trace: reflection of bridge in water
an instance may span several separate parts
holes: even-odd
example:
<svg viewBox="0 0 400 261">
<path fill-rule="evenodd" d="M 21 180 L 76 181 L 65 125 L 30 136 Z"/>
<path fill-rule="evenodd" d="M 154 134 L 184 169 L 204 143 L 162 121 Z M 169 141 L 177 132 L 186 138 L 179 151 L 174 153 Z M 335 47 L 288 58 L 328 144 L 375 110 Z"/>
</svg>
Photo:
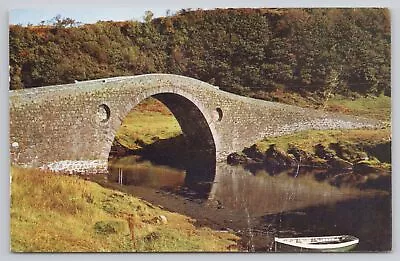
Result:
<svg viewBox="0 0 400 261">
<path fill-rule="evenodd" d="M 297 173 L 297 169 L 285 170 L 272 175 L 263 169 L 253 173 L 240 166 L 231 166 L 222 162 L 217 163 L 214 169 L 198 168 L 195 164 L 192 168 L 190 163 L 184 168 L 176 168 L 151 162 L 139 156 L 132 155 L 124 157 L 110 159 L 109 170 L 111 174 L 108 178 L 109 182 L 113 183 L 117 182 L 121 185 L 132 185 L 145 188 L 150 188 L 158 190 L 169 191 L 176 195 L 187 196 L 186 191 L 194 199 L 208 200 L 212 202 L 217 202 L 225 207 L 238 212 L 248 211 L 252 216 L 256 216 L 300 209 L 314 205 L 323 205 L 371 194 L 370 192 L 361 191 L 356 188 L 339 188 L 328 183 L 319 181 L 315 178 L 315 174 L 325 170 L 301 168 Z M 209 180 L 204 179 L 194 181 L 191 177 L 202 176 L 190 171 L 209 171 Z M 295 171 L 298 175 L 293 175 Z"/>
<path fill-rule="evenodd" d="M 166 105 L 174 115 L 179 123 L 190 152 L 188 156 L 192 158 L 191 176 L 187 178 L 197 183 L 202 180 L 209 181 L 214 179 L 216 162 L 224 160 L 229 153 L 241 150 L 263 137 L 282 135 L 308 129 L 354 128 L 375 126 L 375 122 L 369 120 L 334 114 L 277 103 L 258 100 L 244 97 L 222 91 L 216 87 L 194 79 L 176 75 L 154 74 L 148 75 L 103 79 L 56 86 L 52 86 L 14 91 L 10 91 L 10 147 L 12 163 L 35 167 L 47 166 L 63 162 L 77 162 L 68 167 L 79 165 L 81 171 L 86 162 L 96 161 L 105 171 L 114 136 L 126 115 L 139 103 L 149 97 L 154 97 Z"/>
<path fill-rule="evenodd" d="M 330 204 L 336 202 L 367 195 L 370 193 L 354 188 L 340 188 L 333 186 L 327 182 L 320 182 L 316 180 L 314 175 L 315 170 L 301 170 L 301 174 L 296 177 L 290 173 L 297 170 L 289 170 L 283 171 L 277 175 L 270 175 L 264 171 L 259 171 L 256 176 L 239 166 L 230 166 L 226 164 L 218 163 L 216 169 L 216 173 L 215 180 L 209 195 L 209 199 L 221 201 L 224 205 L 232 209 L 242 210 L 247 209 L 254 216 L 264 215 L 268 213 L 272 214 L 284 211 L 288 211 L 305 208 L 310 206 Z"/>
</svg>

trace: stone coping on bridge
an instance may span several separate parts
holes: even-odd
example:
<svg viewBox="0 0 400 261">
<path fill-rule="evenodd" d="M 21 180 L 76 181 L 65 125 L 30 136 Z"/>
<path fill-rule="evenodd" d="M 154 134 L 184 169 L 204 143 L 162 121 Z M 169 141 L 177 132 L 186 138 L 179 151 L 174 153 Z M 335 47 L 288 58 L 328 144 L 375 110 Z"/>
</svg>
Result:
<svg viewBox="0 0 400 261">
<path fill-rule="evenodd" d="M 192 141 L 192 145 L 206 140 L 214 145 L 216 161 L 225 160 L 227 155 L 251 145 L 264 137 L 279 136 L 310 129 L 340 129 L 363 128 L 378 128 L 383 124 L 376 120 L 350 116 L 250 98 L 222 91 L 217 87 L 190 77 L 165 74 L 150 74 L 146 75 L 116 77 L 73 83 L 10 91 L 10 142 L 11 162 L 26 165 L 44 166 L 53 170 L 68 168 L 85 170 L 87 166 L 91 166 L 93 159 L 103 163 L 107 161 L 115 134 L 129 111 L 146 98 L 156 95 L 175 111 L 174 115 Z"/>
</svg>

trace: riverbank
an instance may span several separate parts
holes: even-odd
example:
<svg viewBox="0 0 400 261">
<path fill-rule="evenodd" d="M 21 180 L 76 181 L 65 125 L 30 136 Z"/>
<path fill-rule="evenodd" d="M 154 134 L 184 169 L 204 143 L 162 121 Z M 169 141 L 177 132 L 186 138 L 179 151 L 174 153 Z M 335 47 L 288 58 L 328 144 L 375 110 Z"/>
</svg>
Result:
<svg viewBox="0 0 400 261">
<path fill-rule="evenodd" d="M 246 251 L 266 252 L 273 251 L 273 244 L 274 236 L 297 237 L 295 236 L 350 234 L 358 236 L 362 242 L 358 251 L 387 250 L 390 246 L 390 237 L 386 237 L 386 233 L 390 232 L 390 194 L 386 192 L 373 190 L 361 190 L 354 188 L 338 188 L 324 182 L 319 182 L 312 177 L 312 173 L 307 173 L 302 167 L 299 176 L 294 177 L 288 172 L 283 172 L 271 177 L 262 171 L 253 175 L 239 166 L 229 166 L 221 162 L 217 168 L 217 180 L 213 185 L 207 200 L 198 193 L 182 186 L 168 188 L 169 184 L 161 180 L 158 187 L 146 182 L 129 182 L 129 173 L 123 173 L 127 175 L 127 182 L 122 185 L 117 183 L 113 178 L 104 179 L 99 176 L 93 176 L 102 186 L 140 197 L 156 205 L 160 205 L 166 210 L 183 214 L 196 219 L 196 226 L 206 226 L 219 231 L 229 231 L 236 234 L 242 239 L 238 242 L 240 251 Z M 371 229 L 370 222 L 382 224 L 379 230 Z M 154 180 L 155 173 L 149 171 L 147 180 Z M 385 234 L 385 239 L 381 239 L 380 234 Z M 151 169 L 160 167 L 154 165 Z"/>
<path fill-rule="evenodd" d="M 127 115 L 117 133 L 114 144 L 118 147 L 124 147 L 133 150 L 137 150 L 161 140 L 169 139 L 179 136 L 182 132 L 178 123 L 174 116 L 164 104 L 153 98 L 148 98 L 138 105 Z M 311 108 L 349 115 L 376 119 L 383 122 L 381 123 L 387 127 L 382 131 L 383 135 L 390 134 L 391 106 L 391 98 L 383 95 L 377 96 L 353 97 L 351 98 L 337 95 L 328 99 L 324 99 L 318 96 L 299 96 L 301 95 L 285 92 L 271 92 L 268 97 L 256 97 L 302 107 Z M 359 137 L 368 139 L 375 138 L 365 133 Z M 337 133 L 328 131 L 332 141 Z M 347 139 L 343 133 L 339 138 L 345 141 Z M 298 137 L 305 140 L 302 136 Z"/>
<path fill-rule="evenodd" d="M 231 154 L 227 159 L 228 163 L 233 165 L 240 164 L 254 173 L 263 169 L 273 173 L 300 166 L 324 170 L 316 178 L 321 181 L 326 180 L 334 186 L 350 186 L 365 189 L 369 188 L 376 189 L 391 190 L 391 132 L 390 125 L 391 99 L 387 96 L 359 96 L 350 98 L 337 95 L 325 100 L 319 97 L 304 97 L 287 93 L 272 93 L 273 100 L 303 107 L 308 107 L 356 116 L 373 118 L 381 121 L 383 128 L 376 129 L 305 131 L 294 134 L 277 137 L 267 137 L 248 148 L 244 148 L 243 151 Z M 169 163 L 183 156 L 179 153 L 183 151 L 180 127 L 173 115 L 163 104 L 152 98 L 146 100 L 129 113 L 116 135 L 113 148 L 117 151 L 112 156 L 120 156 L 138 153 L 154 161 L 154 155 L 162 154 L 162 159 L 172 158 Z M 169 155 L 163 155 L 162 151 L 168 151 Z"/>
<path fill-rule="evenodd" d="M 244 149 L 240 152 L 230 154 L 227 160 L 229 164 L 234 165 L 240 164 L 254 173 L 260 170 L 266 170 L 271 174 L 278 173 L 287 169 L 295 169 L 299 166 L 312 169 L 318 169 L 322 171 L 315 178 L 321 181 L 326 180 L 331 184 L 339 187 L 344 186 L 357 187 L 363 189 L 378 189 L 390 191 L 391 187 L 391 133 L 389 128 L 382 129 L 331 130 L 320 131 L 316 130 L 303 131 L 295 134 L 263 139 L 250 147 Z"/>
<path fill-rule="evenodd" d="M 238 237 L 230 233 L 214 231 L 207 227 L 195 227 L 195 220 L 186 216 L 164 210 L 159 207 L 131 195 L 115 190 L 105 188 L 93 182 L 87 181 L 75 176 L 67 176 L 30 169 L 25 169 L 12 166 L 11 171 L 12 182 L 11 187 L 11 251 L 16 252 L 182 252 L 202 251 L 213 252 L 237 251 Z"/>
</svg>

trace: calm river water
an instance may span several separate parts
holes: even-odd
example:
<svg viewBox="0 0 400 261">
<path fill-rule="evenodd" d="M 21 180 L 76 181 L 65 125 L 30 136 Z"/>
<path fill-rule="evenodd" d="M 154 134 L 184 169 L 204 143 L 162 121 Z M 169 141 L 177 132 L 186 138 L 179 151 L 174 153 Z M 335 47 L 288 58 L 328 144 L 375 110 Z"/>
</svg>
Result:
<svg viewBox="0 0 400 261">
<path fill-rule="evenodd" d="M 207 190 L 194 190 L 186 184 L 186 176 L 190 174 L 185 170 L 152 164 L 148 161 L 141 161 L 138 156 L 130 156 L 110 161 L 110 170 L 112 174 L 108 178 L 107 184 L 113 187 L 132 194 L 169 210 L 187 215 L 197 220 L 197 226 L 205 225 L 218 230 L 232 231 L 242 237 L 241 246 L 243 251 L 260 252 L 273 251 L 273 236 L 287 237 L 300 236 L 320 236 L 349 234 L 360 238 L 360 243 L 353 251 L 387 251 L 391 249 L 391 198 L 388 192 L 368 190 L 361 190 L 354 188 L 339 188 L 322 181 L 317 181 L 314 171 L 298 169 L 271 175 L 264 171 L 259 171 L 253 174 L 239 166 L 230 166 L 224 163 L 217 163 L 215 170 L 215 179 L 207 184 Z"/>
</svg>

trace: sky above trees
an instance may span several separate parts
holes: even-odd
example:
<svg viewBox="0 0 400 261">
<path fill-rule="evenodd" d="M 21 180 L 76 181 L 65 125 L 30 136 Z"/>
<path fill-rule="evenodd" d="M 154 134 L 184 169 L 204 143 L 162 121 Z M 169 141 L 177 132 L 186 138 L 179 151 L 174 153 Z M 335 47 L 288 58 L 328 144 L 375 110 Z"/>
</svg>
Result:
<svg viewBox="0 0 400 261">
<path fill-rule="evenodd" d="M 148 10 L 154 13 L 154 18 L 173 14 L 177 11 L 188 8 L 197 9 L 207 9 L 235 7 L 265 7 L 265 1 L 254 0 L 246 1 L 203 1 L 199 2 L 189 1 L 178 1 L 161 1 L 157 3 L 154 1 L 143 1 L 137 2 L 129 6 L 120 7 L 111 5 L 101 5 L 98 7 L 93 7 L 93 5 L 78 5 L 60 6 L 39 8 L 35 7 L 31 8 L 20 8 L 10 10 L 10 24 L 19 24 L 24 25 L 31 24 L 36 25 L 41 23 L 41 21 L 47 21 L 58 15 L 70 18 L 83 23 L 94 23 L 98 21 L 118 21 L 135 20 L 142 21 L 146 10 Z"/>
<path fill-rule="evenodd" d="M 197 9 L 232 8 L 247 7 L 251 8 L 266 7 L 364 7 L 389 6 L 393 0 L 351 0 L 322 1 L 314 0 L 271 0 L 267 1 L 263 0 L 205 0 L 201 1 L 185 0 L 168 0 L 170 1 L 156 0 L 136 1 L 126 0 L 125 4 L 121 3 L 122 0 L 105 2 L 98 0 L 94 6 L 93 2 L 76 0 L 67 2 L 63 1 L 52 1 L 51 4 L 45 4 L 46 0 L 14 0 L 13 3 L 21 3 L 20 7 L 11 8 L 9 18 L 10 24 L 19 24 L 24 25 L 31 24 L 36 25 L 43 21 L 48 21 L 58 15 L 70 18 L 83 23 L 94 23 L 100 20 L 105 21 L 111 20 L 115 21 L 134 20 L 142 21 L 145 11 L 149 10 L 153 12 L 155 17 L 166 16 L 168 9 L 172 14 L 177 11 L 188 8 Z"/>
</svg>

